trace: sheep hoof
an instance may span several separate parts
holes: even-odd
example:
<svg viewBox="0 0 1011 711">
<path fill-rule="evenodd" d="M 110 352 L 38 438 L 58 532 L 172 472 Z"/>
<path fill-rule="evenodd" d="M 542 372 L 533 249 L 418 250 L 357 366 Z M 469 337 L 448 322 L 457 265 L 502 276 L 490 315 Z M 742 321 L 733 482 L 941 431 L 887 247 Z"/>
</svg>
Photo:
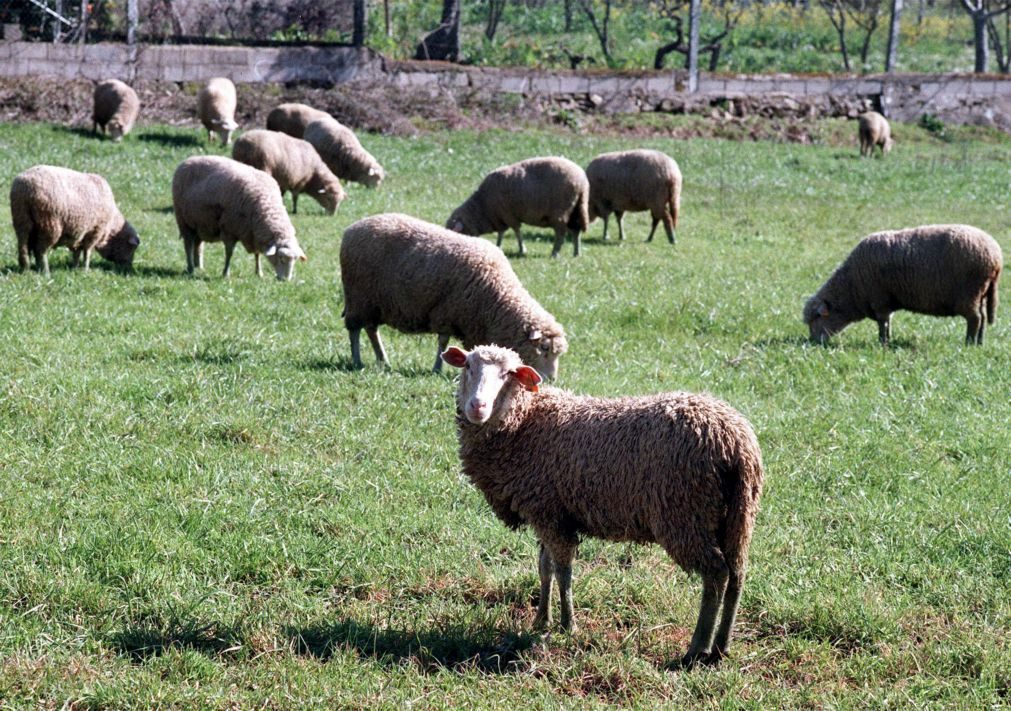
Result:
<svg viewBox="0 0 1011 711">
<path fill-rule="evenodd" d="M 690 670 L 700 665 L 710 665 L 719 659 L 712 660 L 713 655 L 707 652 L 699 652 L 695 653 L 689 652 L 683 656 L 679 663 L 673 663 L 672 667 L 684 670 Z"/>
</svg>

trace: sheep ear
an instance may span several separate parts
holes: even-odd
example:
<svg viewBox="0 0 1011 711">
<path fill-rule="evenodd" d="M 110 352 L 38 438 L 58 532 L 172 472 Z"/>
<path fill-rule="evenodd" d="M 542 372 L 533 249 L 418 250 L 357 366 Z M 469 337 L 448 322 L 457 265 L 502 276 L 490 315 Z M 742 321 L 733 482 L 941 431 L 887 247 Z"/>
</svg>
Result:
<svg viewBox="0 0 1011 711">
<path fill-rule="evenodd" d="M 521 365 L 510 373 L 525 389 L 531 392 L 538 392 L 538 384 L 543 380 L 534 368 L 526 365 Z"/>
<path fill-rule="evenodd" d="M 277 251 L 277 246 L 275 242 L 271 242 L 267 247 L 263 255 L 269 257 L 275 255 Z"/>
<path fill-rule="evenodd" d="M 818 310 L 818 315 L 824 318 L 829 316 L 829 309 L 827 304 L 823 302 L 820 306 Z"/>
<path fill-rule="evenodd" d="M 539 329 L 533 328 L 528 333 L 528 339 L 531 341 L 538 341 L 542 339 L 542 334 Z"/>
<path fill-rule="evenodd" d="M 377 174 L 377 172 L 374 168 L 370 168 L 368 174 L 369 176 L 373 176 Z"/>
<path fill-rule="evenodd" d="M 455 346 L 451 346 L 444 351 L 441 355 L 442 360 L 446 363 L 454 367 L 461 368 L 465 365 L 467 357 L 467 352 Z"/>
</svg>

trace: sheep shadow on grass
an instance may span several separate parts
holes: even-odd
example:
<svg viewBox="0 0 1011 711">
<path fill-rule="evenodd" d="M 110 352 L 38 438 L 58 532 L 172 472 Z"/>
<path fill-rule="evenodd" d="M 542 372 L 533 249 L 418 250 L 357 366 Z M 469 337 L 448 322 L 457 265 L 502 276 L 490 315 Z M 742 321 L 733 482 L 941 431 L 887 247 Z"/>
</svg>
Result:
<svg viewBox="0 0 1011 711">
<path fill-rule="evenodd" d="M 172 133 L 156 132 L 148 131 L 137 135 L 137 140 L 147 143 L 156 143 L 168 147 L 196 147 L 202 145 L 201 139 L 195 135 L 181 135 Z"/>
<path fill-rule="evenodd" d="M 350 651 L 362 658 L 370 658 L 390 668 L 400 667 L 406 662 L 426 674 L 448 670 L 462 673 L 474 670 L 492 674 L 510 674 L 528 671 L 531 664 L 523 659 L 523 653 L 531 649 L 539 637 L 535 635 L 498 630 L 491 627 L 452 627 L 436 630 L 408 630 L 384 629 L 350 619 L 345 619 L 334 623 L 287 630 L 285 635 L 291 638 L 291 647 L 296 653 L 325 661 L 340 651 Z"/>
<path fill-rule="evenodd" d="M 160 626 L 144 624 L 126 628 L 113 634 L 109 641 L 111 647 L 135 663 L 139 663 L 173 649 L 189 649 L 211 656 L 217 656 L 229 650 L 236 650 L 242 648 L 241 640 L 237 630 L 214 622 L 207 622 L 188 619 L 172 619 L 168 624 Z"/>
</svg>

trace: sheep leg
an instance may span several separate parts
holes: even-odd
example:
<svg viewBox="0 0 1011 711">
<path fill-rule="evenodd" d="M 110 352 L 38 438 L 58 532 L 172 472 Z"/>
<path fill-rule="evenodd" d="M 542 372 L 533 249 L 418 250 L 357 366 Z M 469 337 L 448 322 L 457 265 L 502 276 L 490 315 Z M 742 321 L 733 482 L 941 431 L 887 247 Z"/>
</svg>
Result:
<svg viewBox="0 0 1011 711">
<path fill-rule="evenodd" d="M 552 251 L 550 256 L 553 258 L 557 258 L 564 243 L 566 232 L 566 228 L 563 226 L 559 226 L 555 228 L 555 238 Z"/>
<path fill-rule="evenodd" d="M 374 327 L 366 327 L 366 332 L 372 346 L 377 362 L 385 366 L 389 365 L 386 353 L 381 339 L 378 333 L 377 327 L 373 326 Z"/>
<path fill-rule="evenodd" d="M 574 620 L 571 586 L 572 582 L 572 562 L 575 552 L 575 546 L 568 544 L 558 550 L 557 548 L 552 554 L 555 576 L 558 583 L 560 598 L 560 623 L 563 629 L 574 634 L 578 628 Z"/>
<path fill-rule="evenodd" d="M 503 229 L 498 232 L 497 237 L 496 245 L 500 248 L 502 247 L 504 236 L 506 230 Z"/>
<path fill-rule="evenodd" d="M 966 317 L 967 326 L 966 337 L 966 345 L 982 344 L 982 341 L 985 319 L 981 317 L 979 313 L 972 313 Z"/>
<path fill-rule="evenodd" d="M 81 252 L 80 250 L 71 250 L 72 258 L 72 265 L 71 263 L 72 268 L 78 268 L 80 260 Z"/>
<path fill-rule="evenodd" d="M 552 621 L 551 606 L 551 598 L 553 583 L 554 565 L 550 554 L 543 544 L 540 545 L 539 563 L 538 567 L 541 587 L 537 613 L 533 621 L 533 627 L 538 630 L 549 626 Z"/>
<path fill-rule="evenodd" d="M 187 237 L 184 237 L 184 248 L 187 266 L 187 273 L 192 274 L 195 268 L 194 259 L 194 244 L 193 240 Z"/>
<path fill-rule="evenodd" d="M 27 242 L 23 242 L 19 241 L 18 248 L 18 259 L 19 267 L 22 271 L 26 271 L 30 267 L 29 248 Z"/>
<path fill-rule="evenodd" d="M 721 569 L 703 575 L 703 593 L 698 620 L 692 638 L 689 648 L 682 660 L 682 667 L 689 668 L 700 662 L 707 662 L 713 642 L 714 631 L 728 583 L 728 571 L 726 565 L 721 561 Z"/>
<path fill-rule="evenodd" d="M 623 221 L 624 211 L 616 211 L 616 220 L 618 225 L 619 235 L 619 241 L 625 241 L 625 235 L 623 227 Z"/>
<path fill-rule="evenodd" d="M 297 214 L 297 202 L 299 193 L 292 190 L 292 195 L 293 211 L 292 209 L 293 214 Z"/>
<path fill-rule="evenodd" d="M 665 211 L 662 219 L 668 240 L 670 244 L 675 244 L 676 240 L 673 222 L 673 218 Z"/>
<path fill-rule="evenodd" d="M 197 269 L 203 269 L 204 264 L 203 257 L 203 242 L 197 238 L 194 243 L 194 261 Z"/>
<path fill-rule="evenodd" d="M 433 368 L 433 372 L 440 373 L 442 369 L 443 361 L 441 355 L 447 348 L 449 343 L 450 337 L 448 334 L 438 334 L 438 348 Z"/>
<path fill-rule="evenodd" d="M 261 259 L 261 255 L 258 251 L 255 255 L 255 271 L 257 277 L 262 277 L 263 275 Z"/>
<path fill-rule="evenodd" d="M 648 237 L 646 242 L 652 242 L 654 235 L 656 229 L 660 221 L 660 219 L 654 216 L 652 219 L 652 226 Z"/>
<path fill-rule="evenodd" d="M 234 249 L 236 243 L 229 241 L 224 241 L 225 253 L 225 262 L 222 277 L 227 278 L 230 273 L 230 264 Z"/>
<path fill-rule="evenodd" d="M 716 662 L 725 657 L 730 643 L 744 581 L 744 573 L 736 572 L 730 575 L 727 587 L 723 600 L 720 623 L 717 629 L 708 662 Z"/>
<path fill-rule="evenodd" d="M 352 366 L 357 369 L 363 368 L 360 352 L 360 328 L 348 328 L 349 334 L 352 357 Z"/>
<path fill-rule="evenodd" d="M 89 248 L 83 248 L 83 271 L 89 271 L 90 267 L 91 249 Z"/>
<path fill-rule="evenodd" d="M 37 270 L 45 276 L 49 278 L 50 274 L 47 255 L 45 248 L 40 245 L 34 248 L 34 252 L 35 262 Z"/>
<path fill-rule="evenodd" d="M 878 319 L 879 340 L 882 346 L 887 346 L 890 338 L 890 324 L 891 314 L 890 314 Z"/>
<path fill-rule="evenodd" d="M 521 231 L 518 225 L 514 229 L 518 243 L 518 252 L 519 256 L 525 256 L 527 251 L 523 242 Z"/>
<path fill-rule="evenodd" d="M 602 240 L 607 242 L 608 238 L 608 233 L 609 213 L 607 213 L 602 216 L 603 222 L 603 233 Z"/>
</svg>

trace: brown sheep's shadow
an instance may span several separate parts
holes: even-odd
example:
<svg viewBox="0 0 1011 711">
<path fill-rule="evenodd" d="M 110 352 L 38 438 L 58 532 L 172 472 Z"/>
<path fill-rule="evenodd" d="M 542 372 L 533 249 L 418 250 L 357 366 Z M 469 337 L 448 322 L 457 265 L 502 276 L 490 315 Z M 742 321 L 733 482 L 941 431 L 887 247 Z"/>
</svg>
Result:
<svg viewBox="0 0 1011 711">
<path fill-rule="evenodd" d="M 461 673 L 477 670 L 491 674 L 512 674 L 527 672 L 532 664 L 523 659 L 523 653 L 531 649 L 538 638 L 534 635 L 503 631 L 490 627 L 453 627 L 437 630 L 406 630 L 384 629 L 349 619 L 333 623 L 286 630 L 296 653 L 325 661 L 340 651 L 350 651 L 362 658 L 372 659 L 389 668 L 400 668 L 406 663 L 424 673 L 436 673 L 448 670 Z"/>
<path fill-rule="evenodd" d="M 216 656 L 230 649 L 236 649 L 242 647 L 237 630 L 214 622 L 207 623 L 194 620 L 173 619 L 163 626 L 143 625 L 129 627 L 114 634 L 110 640 L 110 646 L 121 654 L 129 657 L 132 662 L 139 663 L 173 649 L 189 649 L 211 656 Z"/>
<path fill-rule="evenodd" d="M 143 264 L 135 265 L 131 268 L 125 269 L 109 262 L 102 261 L 97 263 L 93 262 L 91 268 L 109 272 L 120 273 L 128 276 L 140 278 L 162 278 L 169 277 L 173 278 L 185 275 L 185 269 L 172 269 L 160 266 L 148 265 Z"/>
<path fill-rule="evenodd" d="M 196 147 L 203 144 L 199 137 L 192 135 L 182 135 L 173 133 L 153 132 L 145 132 L 137 135 L 137 140 L 147 143 L 156 143 L 163 146 L 170 147 Z"/>
<path fill-rule="evenodd" d="M 111 140 L 101 133 L 96 133 L 90 128 L 82 126 L 73 126 L 55 125 L 50 128 L 55 132 L 64 133 L 80 137 Z"/>
<path fill-rule="evenodd" d="M 168 206 L 155 208 L 147 208 L 142 211 L 149 213 L 166 214 L 174 214 L 174 207 L 171 205 Z"/>
<path fill-rule="evenodd" d="M 372 372 L 398 375 L 407 378 L 423 377 L 434 374 L 430 366 L 411 365 L 383 368 L 370 359 L 372 355 L 363 353 L 363 367 L 358 368 L 353 365 L 350 356 L 324 357 L 308 359 L 302 362 L 302 367 L 308 370 L 320 372 L 339 372 L 352 373 L 357 372 L 368 373 Z"/>
</svg>

